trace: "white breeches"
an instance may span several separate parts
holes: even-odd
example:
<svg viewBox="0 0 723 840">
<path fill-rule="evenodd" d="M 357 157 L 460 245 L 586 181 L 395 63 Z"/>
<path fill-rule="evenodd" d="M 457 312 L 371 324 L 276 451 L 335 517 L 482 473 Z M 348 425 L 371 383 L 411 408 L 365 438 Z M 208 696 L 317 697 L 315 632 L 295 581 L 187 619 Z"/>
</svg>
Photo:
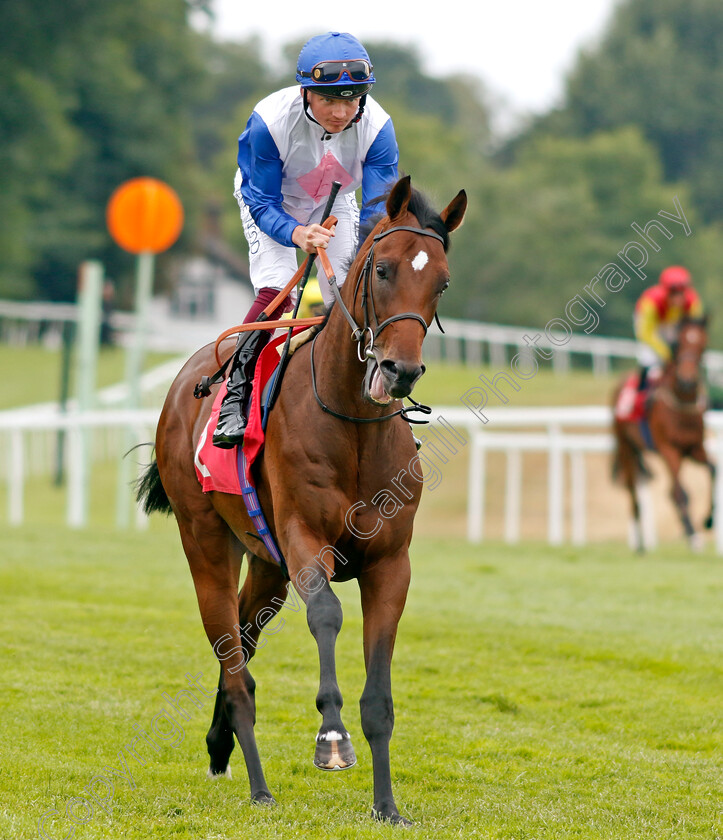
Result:
<svg viewBox="0 0 723 840">
<path fill-rule="evenodd" d="M 641 367 L 647 367 L 653 370 L 658 370 L 662 369 L 664 362 L 662 358 L 648 345 L 640 342 L 637 349 L 637 358 L 638 362 Z"/>
</svg>

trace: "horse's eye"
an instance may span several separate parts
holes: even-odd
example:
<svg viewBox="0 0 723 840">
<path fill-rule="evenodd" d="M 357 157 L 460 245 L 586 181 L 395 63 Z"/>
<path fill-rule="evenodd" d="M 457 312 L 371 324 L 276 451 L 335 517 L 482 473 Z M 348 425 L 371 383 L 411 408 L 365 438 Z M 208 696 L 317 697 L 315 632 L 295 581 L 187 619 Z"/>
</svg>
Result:
<svg viewBox="0 0 723 840">
<path fill-rule="evenodd" d="M 385 266 L 381 264 L 377 264 L 375 268 L 376 268 L 376 273 L 379 278 L 384 279 L 387 277 L 387 271 Z"/>
<path fill-rule="evenodd" d="M 440 296 L 449 288 L 450 282 L 448 279 L 443 285 L 440 290 L 439 293 Z"/>
</svg>

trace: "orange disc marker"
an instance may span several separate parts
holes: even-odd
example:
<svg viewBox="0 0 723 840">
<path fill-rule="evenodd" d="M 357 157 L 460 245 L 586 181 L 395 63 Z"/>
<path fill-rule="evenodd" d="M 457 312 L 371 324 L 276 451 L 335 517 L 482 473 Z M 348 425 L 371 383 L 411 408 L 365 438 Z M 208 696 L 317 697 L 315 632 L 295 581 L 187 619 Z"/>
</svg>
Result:
<svg viewBox="0 0 723 840">
<path fill-rule="evenodd" d="M 183 207 L 175 191 L 162 181 L 148 177 L 140 177 L 124 182 L 113 194 L 108 202 L 106 216 L 108 229 L 115 242 L 123 249 L 135 254 L 147 252 L 156 254 L 165 251 L 175 243 L 181 233 L 184 218 Z"/>
</svg>

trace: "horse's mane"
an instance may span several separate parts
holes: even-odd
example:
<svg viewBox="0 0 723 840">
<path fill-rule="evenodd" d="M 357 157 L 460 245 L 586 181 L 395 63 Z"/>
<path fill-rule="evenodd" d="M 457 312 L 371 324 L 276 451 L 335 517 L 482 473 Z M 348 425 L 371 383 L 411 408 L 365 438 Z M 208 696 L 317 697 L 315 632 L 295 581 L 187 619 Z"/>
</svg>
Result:
<svg viewBox="0 0 723 840">
<path fill-rule="evenodd" d="M 429 228 L 442 237 L 445 253 L 449 247 L 449 233 L 437 211 L 431 205 L 425 195 L 413 187 L 408 207 L 408 212 L 415 216 L 419 223 L 419 227 L 423 229 Z M 377 213 L 360 226 L 359 250 L 374 228 L 385 218 L 385 213 Z M 369 206 L 385 202 L 391 192 L 391 188 L 384 195 L 368 201 Z"/>
<path fill-rule="evenodd" d="M 707 341 L 707 330 L 708 318 L 707 314 L 696 316 L 685 315 L 678 324 L 675 331 L 674 339 L 671 344 L 673 359 L 670 360 L 670 365 L 674 364 L 679 351 L 683 331 L 689 328 L 701 328 L 706 334 Z"/>
<path fill-rule="evenodd" d="M 430 228 L 442 238 L 445 254 L 449 249 L 449 233 L 440 216 L 432 207 L 428 199 L 418 190 L 412 188 L 408 208 L 408 212 L 415 216 L 421 229 Z M 369 217 L 360 225 L 357 252 L 348 256 L 344 263 L 344 267 L 348 276 L 354 262 L 362 251 L 366 251 L 365 244 L 371 235 L 387 217 L 386 213 L 380 212 Z M 372 206 L 385 202 L 391 192 L 392 186 L 385 194 L 369 200 L 366 206 Z M 324 313 L 325 317 L 323 322 L 317 327 L 317 332 L 321 331 L 326 325 L 332 310 L 336 304 L 333 300 Z"/>
<path fill-rule="evenodd" d="M 708 325 L 708 314 L 696 316 L 686 316 L 679 322 L 679 329 L 688 326 L 698 326 L 706 329 Z"/>
<path fill-rule="evenodd" d="M 441 218 L 424 194 L 412 187 L 410 201 L 408 207 L 408 212 L 415 216 L 419 223 L 419 227 L 423 229 L 430 228 L 442 238 L 445 254 L 449 249 L 449 233 Z M 345 266 L 347 273 L 359 252 L 363 249 L 367 240 L 381 222 L 387 218 L 386 212 L 378 212 L 369 217 L 359 226 L 359 239 L 356 255 L 350 255 L 347 260 Z M 374 206 L 386 201 L 390 194 L 392 187 L 385 194 L 369 200 L 365 206 Z"/>
</svg>

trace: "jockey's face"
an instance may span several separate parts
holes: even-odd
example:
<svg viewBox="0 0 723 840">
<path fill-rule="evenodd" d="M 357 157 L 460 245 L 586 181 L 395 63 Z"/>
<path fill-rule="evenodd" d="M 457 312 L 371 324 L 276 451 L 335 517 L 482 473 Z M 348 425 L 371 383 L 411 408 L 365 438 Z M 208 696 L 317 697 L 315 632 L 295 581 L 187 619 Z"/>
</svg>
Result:
<svg viewBox="0 0 723 840">
<path fill-rule="evenodd" d="M 678 307 L 682 307 L 684 303 L 685 297 L 685 292 L 684 288 L 680 287 L 678 288 L 670 288 L 668 295 L 668 300 L 670 305 Z"/>
<path fill-rule="evenodd" d="M 356 115 L 359 107 L 359 98 L 348 100 L 326 97 L 309 89 L 308 94 L 309 105 L 314 118 L 328 133 L 333 134 L 339 133 L 344 130 Z"/>
</svg>

